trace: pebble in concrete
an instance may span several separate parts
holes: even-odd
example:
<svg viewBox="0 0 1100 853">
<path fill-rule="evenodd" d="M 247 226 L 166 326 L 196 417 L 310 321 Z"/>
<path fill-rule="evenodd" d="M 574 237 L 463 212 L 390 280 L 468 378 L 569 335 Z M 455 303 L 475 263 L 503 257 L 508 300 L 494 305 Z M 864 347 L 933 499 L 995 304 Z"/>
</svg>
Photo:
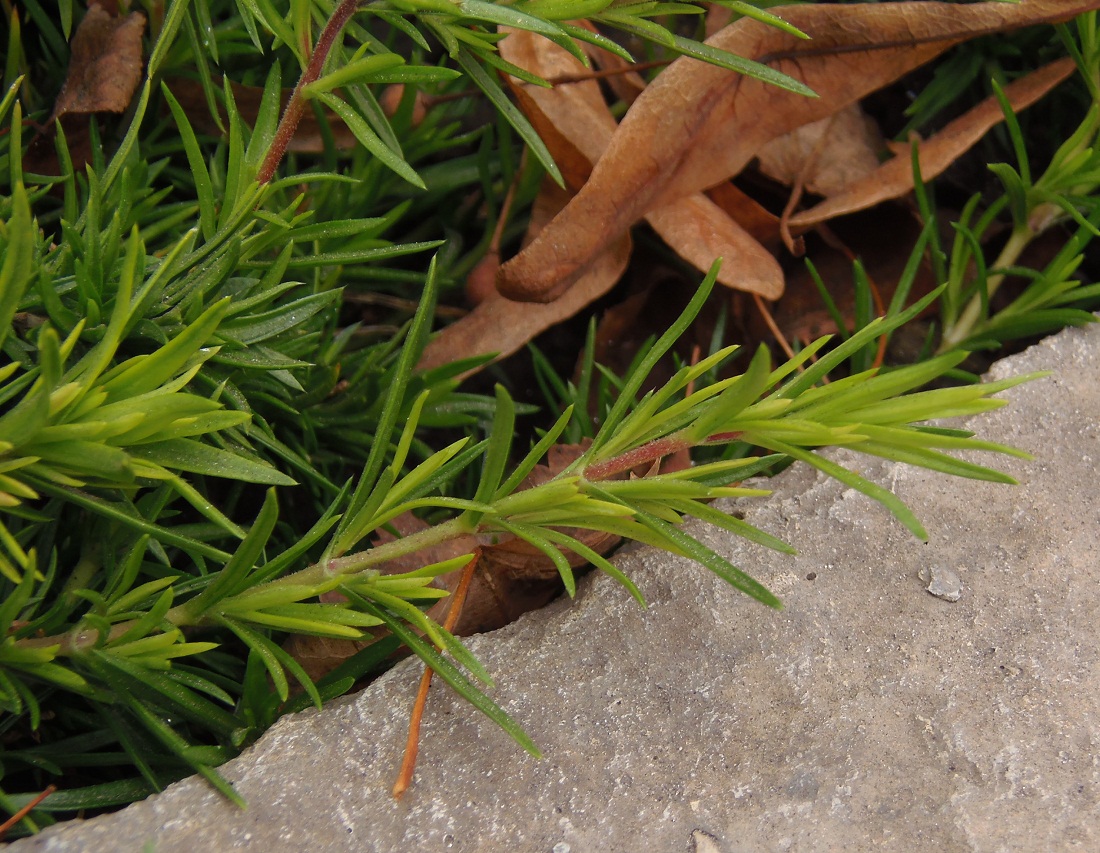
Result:
<svg viewBox="0 0 1100 853">
<path fill-rule="evenodd" d="M 419 670 L 406 662 L 355 697 L 281 721 L 249 752 L 223 769 L 251 805 L 241 813 L 193 778 L 116 815 L 66 825 L 12 845 L 13 851 L 140 850 L 150 841 L 157 851 L 530 851 L 561 853 L 649 851 L 1034 851 L 1100 849 L 1100 680 L 1097 455 L 1100 451 L 1100 327 L 1069 331 L 993 368 L 996 377 L 1052 368 L 1057 375 L 1007 392 L 1013 405 L 972 423 L 983 436 L 1035 451 L 1037 461 L 999 460 L 1021 480 L 1019 488 L 965 481 L 838 453 L 836 458 L 892 489 L 918 513 L 931 535 L 927 545 L 914 540 L 879 505 L 801 466 L 772 481 L 774 496 L 744 506 L 748 521 L 798 546 L 798 558 L 769 553 L 697 524 L 692 532 L 782 595 L 787 609 L 777 614 L 741 596 L 694 564 L 643 548 L 616 558 L 649 599 L 645 611 L 604 576 L 586 579 L 574 602 L 560 602 L 469 644 L 498 680 L 495 696 L 538 742 L 546 758 L 534 761 L 478 714 L 442 690 L 434 693 L 427 715 L 416 785 L 400 803 L 389 797 Z M 950 566 L 965 592 L 954 604 L 928 594 L 920 568 Z"/>
<path fill-rule="evenodd" d="M 930 594 L 947 601 L 954 602 L 960 599 L 962 591 L 962 581 L 954 571 L 941 566 L 923 567 L 918 574 L 921 580 L 927 583 L 926 590 Z"/>
</svg>

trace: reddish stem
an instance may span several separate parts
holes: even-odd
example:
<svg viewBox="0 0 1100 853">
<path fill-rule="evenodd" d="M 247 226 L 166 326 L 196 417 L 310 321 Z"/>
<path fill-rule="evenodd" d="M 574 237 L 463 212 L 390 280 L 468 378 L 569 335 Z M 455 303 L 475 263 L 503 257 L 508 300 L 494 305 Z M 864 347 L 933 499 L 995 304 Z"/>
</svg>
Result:
<svg viewBox="0 0 1100 853">
<path fill-rule="evenodd" d="M 654 440 L 613 458 L 589 466 L 582 472 L 586 480 L 603 480 L 645 464 L 651 463 L 677 452 L 691 449 L 696 444 L 673 435 Z M 733 441 L 741 437 L 741 432 L 727 432 L 709 436 L 704 443 L 716 443 Z"/>
<path fill-rule="evenodd" d="M 301 95 L 302 88 L 320 78 L 321 72 L 334 43 L 346 24 L 358 9 L 363 0 L 343 0 L 330 18 L 320 36 L 306 68 L 296 86 L 281 118 L 270 147 L 257 175 L 257 181 L 262 184 L 270 182 L 294 135 L 305 109 L 305 100 Z"/>
<path fill-rule="evenodd" d="M 584 472 L 584 477 L 589 480 L 598 480 L 605 479 L 647 463 L 651 463 L 665 456 L 692 447 L 691 443 L 674 436 L 667 436 L 647 443 L 613 458 L 588 466 Z"/>
</svg>

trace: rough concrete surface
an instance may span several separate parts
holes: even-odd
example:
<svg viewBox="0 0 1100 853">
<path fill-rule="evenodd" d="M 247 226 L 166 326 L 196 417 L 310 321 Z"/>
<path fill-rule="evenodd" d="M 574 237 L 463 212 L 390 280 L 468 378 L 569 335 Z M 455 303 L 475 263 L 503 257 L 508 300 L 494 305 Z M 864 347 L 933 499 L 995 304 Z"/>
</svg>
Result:
<svg viewBox="0 0 1100 853">
<path fill-rule="evenodd" d="M 209 851 L 544 851 L 550 853 L 653 851 L 1047 851 L 1100 849 L 1100 716 L 1097 457 L 1100 452 L 1100 327 L 1069 331 L 995 367 L 994 377 L 1052 368 L 1057 375 L 1010 391 L 1011 406 L 972 422 L 981 435 L 1034 451 L 1038 460 L 998 459 L 1021 482 L 1019 488 L 957 479 L 840 453 L 836 457 L 892 489 L 916 511 L 931 535 L 926 545 L 911 537 L 881 506 L 801 465 L 774 480 L 775 495 L 743 505 L 747 520 L 799 547 L 797 559 L 775 554 L 696 523 L 692 533 L 764 581 L 786 601 L 778 614 L 735 592 L 697 565 L 646 548 L 616 558 L 650 601 L 643 611 L 608 577 L 588 577 L 576 596 L 469 643 L 498 681 L 494 696 L 535 738 L 546 758 L 534 761 L 475 711 L 440 688 L 429 702 L 415 787 L 398 803 L 389 795 L 419 674 L 418 665 L 406 661 L 359 695 L 279 722 L 253 749 L 223 769 L 250 804 L 240 812 L 193 778 L 118 814 L 58 827 L 10 846 L 13 851 L 139 851 L 150 840 L 158 853 Z"/>
</svg>

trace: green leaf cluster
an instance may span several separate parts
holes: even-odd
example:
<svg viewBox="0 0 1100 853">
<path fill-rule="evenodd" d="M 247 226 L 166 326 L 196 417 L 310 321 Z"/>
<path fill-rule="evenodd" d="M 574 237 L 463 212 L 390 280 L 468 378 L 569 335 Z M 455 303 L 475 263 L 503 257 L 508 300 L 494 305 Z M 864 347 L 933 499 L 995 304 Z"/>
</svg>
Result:
<svg viewBox="0 0 1100 853">
<path fill-rule="evenodd" d="M 1058 146 L 1042 174 L 1033 174 L 1030 154 L 1019 122 L 996 80 L 992 86 L 1002 106 L 1016 164 L 996 162 L 988 166 L 1003 191 L 991 200 L 973 195 L 954 224 L 955 236 L 949 252 L 939 244 L 938 230 L 930 231 L 930 251 L 939 279 L 948 283 L 940 305 L 942 336 L 939 351 L 993 349 L 1013 340 L 1046 334 L 1069 325 L 1081 325 L 1095 320 L 1090 310 L 1100 302 L 1100 287 L 1077 277 L 1087 247 L 1100 233 L 1100 206 L 1095 195 L 1100 185 L 1100 43 L 1097 15 L 1094 11 L 1058 28 L 1063 45 L 1078 65 L 1077 81 L 1083 84 L 1090 105 L 1078 127 Z M 1064 224 L 1074 230 L 1057 253 L 1042 269 L 1031 269 L 1020 262 L 1037 237 Z M 1011 229 L 995 259 L 987 260 L 984 247 L 1006 217 Z M 936 221 L 927 187 L 920 189 L 921 210 L 928 223 Z"/>
</svg>

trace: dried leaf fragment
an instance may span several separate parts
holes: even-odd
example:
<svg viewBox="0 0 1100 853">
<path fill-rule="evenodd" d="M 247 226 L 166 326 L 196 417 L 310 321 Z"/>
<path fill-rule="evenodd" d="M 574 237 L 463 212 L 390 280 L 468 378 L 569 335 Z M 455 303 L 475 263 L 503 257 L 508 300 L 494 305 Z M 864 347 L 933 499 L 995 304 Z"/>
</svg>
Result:
<svg viewBox="0 0 1100 853">
<path fill-rule="evenodd" d="M 868 208 L 887 200 L 900 197 L 914 188 L 914 177 L 911 160 L 906 149 L 861 179 L 852 183 L 816 206 L 791 217 L 791 227 L 804 228 L 843 215 Z M 1004 117 L 999 101 L 991 96 L 949 124 L 928 140 L 918 144 L 918 157 L 922 178 L 928 180 L 940 174 Z M 1075 65 L 1072 59 L 1065 58 L 1051 63 L 1005 87 L 1004 94 L 1014 111 L 1020 111 L 1033 104 L 1074 72 Z"/>
<path fill-rule="evenodd" d="M 630 236 L 625 234 L 594 261 L 569 292 L 556 301 L 544 304 L 514 301 L 494 290 L 468 314 L 445 328 L 429 342 L 418 364 L 418 369 L 427 370 L 464 357 L 492 354 L 502 358 L 517 351 L 542 332 L 572 316 L 609 291 L 621 277 L 628 263 L 631 251 Z M 547 181 L 535 203 L 528 234 L 534 233 L 565 204 L 569 194 Z"/>
<path fill-rule="evenodd" d="M 140 81 L 142 73 L 142 37 L 146 19 L 142 12 L 133 12 L 123 17 L 113 17 L 98 4 L 90 6 L 72 38 L 70 62 L 66 79 L 55 103 L 53 118 L 72 113 L 122 112 L 126 110 Z"/>
<path fill-rule="evenodd" d="M 808 42 L 746 18 L 718 32 L 708 44 L 769 65 L 810 86 L 820 97 L 811 100 L 691 59 L 679 58 L 642 93 L 625 117 L 583 189 L 530 246 L 501 267 L 497 287 L 511 298 L 547 302 L 564 293 L 605 246 L 656 206 L 711 187 L 736 174 L 770 140 L 832 114 L 926 62 L 961 40 L 1027 25 L 1066 20 L 1100 5 L 1096 0 L 1029 0 L 1012 4 L 993 2 L 960 5 L 932 1 L 857 6 L 813 5 L 784 8 L 783 18 L 812 37 Z"/>
<path fill-rule="evenodd" d="M 874 171 L 879 165 L 878 153 L 887 147 L 878 128 L 856 103 L 838 111 L 829 117 L 804 126 L 769 143 L 757 154 L 760 172 L 788 186 L 800 182 L 807 191 L 824 196 L 835 194 Z"/>
<path fill-rule="evenodd" d="M 725 260 L 717 281 L 730 288 L 757 293 L 772 300 L 780 297 L 783 287 L 782 272 L 775 258 L 711 200 L 699 192 L 650 210 L 645 219 L 674 251 L 701 271 L 708 270 L 717 256 Z M 618 126 L 595 80 L 585 80 L 547 89 L 526 84 L 513 83 L 513 89 L 524 112 L 546 142 L 571 187 L 580 187 L 606 150 Z M 500 47 L 502 57 L 546 79 L 573 76 L 585 70 L 578 60 L 560 47 L 528 31 L 509 30 Z M 604 224 L 595 220 L 588 226 L 597 230 Z"/>
</svg>

